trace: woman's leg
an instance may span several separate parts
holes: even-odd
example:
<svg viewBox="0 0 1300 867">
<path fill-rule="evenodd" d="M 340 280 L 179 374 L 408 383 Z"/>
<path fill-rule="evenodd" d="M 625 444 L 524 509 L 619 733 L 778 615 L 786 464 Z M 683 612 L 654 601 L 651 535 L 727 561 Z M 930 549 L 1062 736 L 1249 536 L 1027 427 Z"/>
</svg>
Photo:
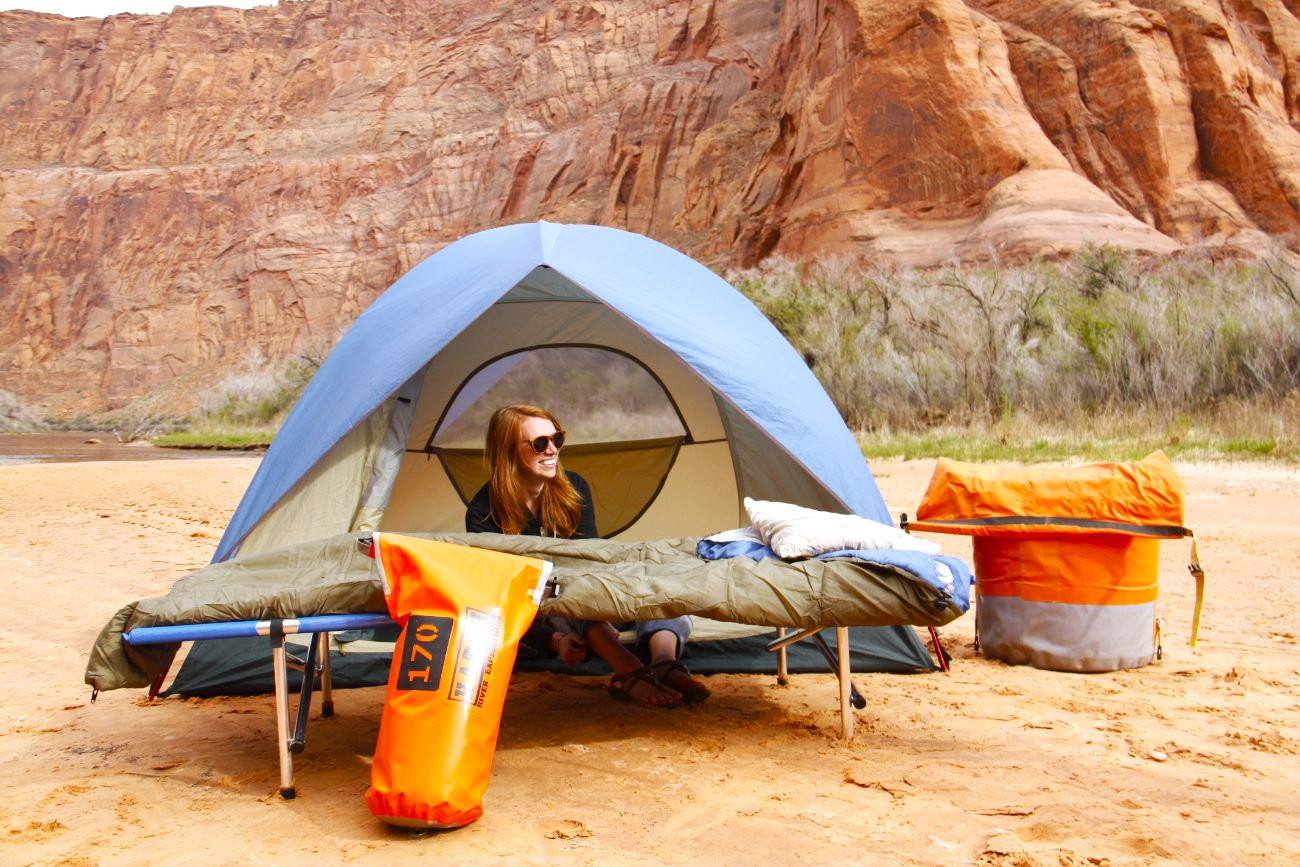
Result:
<svg viewBox="0 0 1300 867">
<path fill-rule="evenodd" d="M 609 664 L 617 676 L 626 677 L 644 668 L 642 661 L 619 642 L 618 633 L 610 623 L 599 622 L 591 625 L 585 636 L 588 647 Z M 680 699 L 679 693 L 650 679 L 637 679 L 626 690 L 627 696 L 637 703 L 646 706 L 658 706 L 672 704 Z"/>
<path fill-rule="evenodd" d="M 644 663 L 652 665 L 668 664 L 678 660 L 692 631 L 693 621 L 688 615 L 673 618 L 636 622 L 637 632 L 636 654 Z"/>
<path fill-rule="evenodd" d="M 653 666 L 675 662 L 680 656 L 678 635 L 669 629 L 660 629 L 651 633 L 646 641 L 646 647 L 649 658 L 649 664 Z"/>
<path fill-rule="evenodd" d="M 686 666 L 679 661 L 693 626 L 693 620 L 688 616 L 638 623 L 638 654 L 643 659 L 647 659 L 651 670 L 659 681 L 680 695 L 687 703 L 699 703 L 710 696 L 710 690 L 692 677 Z"/>
</svg>

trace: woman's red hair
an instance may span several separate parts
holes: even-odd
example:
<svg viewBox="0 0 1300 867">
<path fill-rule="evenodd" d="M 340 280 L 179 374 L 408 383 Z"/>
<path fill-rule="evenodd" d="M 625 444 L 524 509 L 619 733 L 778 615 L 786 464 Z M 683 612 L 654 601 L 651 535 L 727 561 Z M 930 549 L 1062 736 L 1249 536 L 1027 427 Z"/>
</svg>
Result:
<svg viewBox="0 0 1300 867">
<path fill-rule="evenodd" d="M 560 430 L 560 423 L 551 413 L 539 407 L 523 404 L 513 404 L 496 409 L 488 425 L 485 453 L 489 474 L 488 488 L 492 513 L 503 534 L 519 534 L 528 523 L 518 450 L 523 442 L 522 424 L 529 417 L 545 419 Z M 571 538 L 578 528 L 583 504 L 581 498 L 567 477 L 557 457 L 555 478 L 545 481 L 538 504 L 538 522 L 545 532 L 564 538 Z"/>
</svg>

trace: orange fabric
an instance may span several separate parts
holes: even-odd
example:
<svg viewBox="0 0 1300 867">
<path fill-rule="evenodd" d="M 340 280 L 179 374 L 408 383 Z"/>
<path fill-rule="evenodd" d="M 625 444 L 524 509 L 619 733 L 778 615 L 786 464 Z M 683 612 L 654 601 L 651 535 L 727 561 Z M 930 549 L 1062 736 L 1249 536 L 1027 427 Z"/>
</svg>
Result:
<svg viewBox="0 0 1300 867">
<path fill-rule="evenodd" d="M 1049 467 L 1005 467 L 939 460 L 910 529 L 981 536 L 1021 535 L 1040 538 L 1103 532 L 1122 533 L 1124 529 L 1053 525 L 1049 527 L 1012 521 L 994 526 L 950 526 L 931 522 L 977 519 L 1040 518 L 1076 519 L 1142 527 L 1182 527 L 1184 484 L 1166 455 L 1158 451 L 1138 462 L 1097 464 L 1073 468 Z"/>
<path fill-rule="evenodd" d="M 414 827 L 459 828 L 482 815 L 482 799 L 488 783 L 509 679 L 519 642 L 537 612 L 537 593 L 551 566 L 544 561 L 457 545 L 384 533 L 376 534 L 375 555 L 380 564 L 389 614 L 404 627 L 394 652 L 366 802 L 373 814 L 391 823 Z"/>
<path fill-rule="evenodd" d="M 1158 540 L 1112 535 L 1086 539 L 1075 537 L 1040 539 L 976 537 L 973 541 L 973 559 L 977 578 L 976 589 L 980 596 L 1019 597 L 1026 601 L 1090 605 L 1128 605 L 1154 602 L 1158 594 Z"/>
</svg>

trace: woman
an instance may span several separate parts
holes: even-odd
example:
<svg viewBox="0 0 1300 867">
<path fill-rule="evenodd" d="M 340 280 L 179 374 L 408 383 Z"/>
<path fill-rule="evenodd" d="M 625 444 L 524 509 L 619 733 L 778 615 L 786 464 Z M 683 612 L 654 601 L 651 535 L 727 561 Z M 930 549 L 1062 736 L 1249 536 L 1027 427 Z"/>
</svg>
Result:
<svg viewBox="0 0 1300 867">
<path fill-rule="evenodd" d="M 469 503 L 466 515 L 466 531 L 578 538 L 598 537 L 590 488 L 582 476 L 562 469 L 558 456 L 566 435 L 553 415 L 538 407 L 518 403 L 497 409 L 489 422 L 485 452 L 490 478 Z M 523 639 L 524 643 L 556 653 L 567 666 L 585 660 L 589 649 L 606 661 L 614 671 L 609 694 L 648 707 L 671 707 L 680 701 L 697 702 L 709 696 L 709 690 L 693 678 L 678 659 L 692 627 L 689 616 L 637 623 L 636 653 L 624 648 L 612 623 L 539 616 Z"/>
</svg>

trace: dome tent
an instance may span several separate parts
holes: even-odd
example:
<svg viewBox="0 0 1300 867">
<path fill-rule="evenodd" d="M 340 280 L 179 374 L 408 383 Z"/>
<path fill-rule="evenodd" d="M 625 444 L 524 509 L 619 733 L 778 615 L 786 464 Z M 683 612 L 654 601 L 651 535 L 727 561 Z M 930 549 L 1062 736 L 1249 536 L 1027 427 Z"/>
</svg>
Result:
<svg viewBox="0 0 1300 867">
<path fill-rule="evenodd" d="M 854 437 L 801 357 L 751 303 L 716 274 L 675 250 L 633 233 L 609 228 L 543 223 L 504 226 L 465 237 L 434 254 L 402 277 L 363 312 L 323 364 L 271 445 L 218 546 L 214 562 L 348 531 L 463 532 L 465 504 L 486 477 L 481 458 L 483 424 L 491 408 L 520 397 L 553 410 L 571 434 L 562 459 L 591 482 L 601 534 L 626 540 L 702 535 L 747 524 L 743 498 L 780 501 L 892 522 Z M 888 646 L 878 667 L 908 670 L 931 667 L 929 656 L 909 628 L 872 628 Z M 185 667 L 217 665 L 234 641 L 219 647 L 195 647 Z M 171 691 L 190 692 L 184 671 Z"/>
<path fill-rule="evenodd" d="M 891 522 L 874 481 L 842 419 L 801 358 L 753 305 L 713 272 L 666 246 L 635 234 L 607 228 L 540 223 L 508 226 L 468 236 L 433 255 L 400 279 L 362 314 L 321 367 L 273 443 L 219 545 L 214 560 L 354 529 L 454 531 L 463 529 L 464 500 L 446 470 L 447 452 L 436 444 L 437 429 L 473 374 L 512 354 L 546 346 L 603 347 L 634 359 L 662 383 L 686 430 L 654 504 L 617 537 L 631 539 L 705 533 L 746 523 L 742 498 L 779 500 Z M 630 450 L 625 441 L 597 444 L 607 451 Z M 578 421 L 560 416 L 580 443 Z M 567 450 L 565 464 L 582 471 Z"/>
</svg>

